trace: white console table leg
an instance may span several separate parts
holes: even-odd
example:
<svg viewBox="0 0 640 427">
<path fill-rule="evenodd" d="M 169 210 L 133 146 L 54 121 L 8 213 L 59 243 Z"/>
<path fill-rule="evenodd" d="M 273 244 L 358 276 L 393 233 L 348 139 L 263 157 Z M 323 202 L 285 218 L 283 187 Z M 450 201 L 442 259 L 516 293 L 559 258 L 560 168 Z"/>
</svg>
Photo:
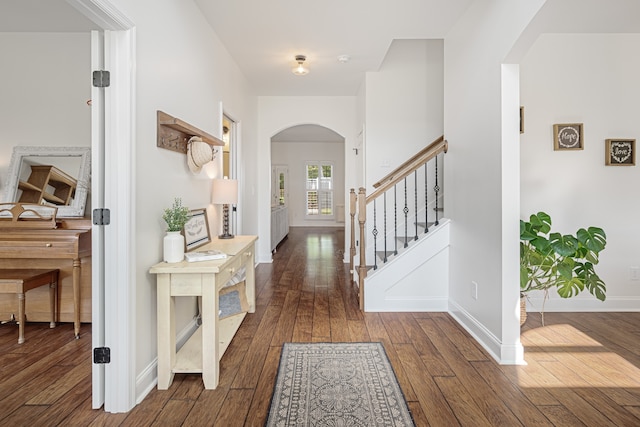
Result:
<svg viewBox="0 0 640 427">
<path fill-rule="evenodd" d="M 157 336 L 158 354 L 158 389 L 163 390 L 168 389 L 172 382 L 174 377 L 173 369 L 176 359 L 175 309 L 174 297 L 170 296 L 170 274 L 159 274 L 157 280 L 157 328 L 158 332 Z"/>
<path fill-rule="evenodd" d="M 216 389 L 219 379 L 219 347 L 218 320 L 219 303 L 216 290 L 216 274 L 202 274 L 202 345 L 202 366 L 203 370 L 202 374 L 204 385 L 206 389 Z"/>
</svg>

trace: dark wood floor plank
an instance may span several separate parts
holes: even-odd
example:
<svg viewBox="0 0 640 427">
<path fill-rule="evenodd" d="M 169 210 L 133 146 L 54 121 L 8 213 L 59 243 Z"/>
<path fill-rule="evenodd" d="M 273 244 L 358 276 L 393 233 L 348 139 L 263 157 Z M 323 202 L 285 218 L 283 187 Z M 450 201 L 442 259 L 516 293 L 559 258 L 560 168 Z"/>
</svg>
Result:
<svg viewBox="0 0 640 427">
<path fill-rule="evenodd" d="M 62 366 L 53 365 L 45 372 L 38 372 L 38 377 L 28 382 L 21 386 L 17 386 L 13 388 L 13 393 L 8 393 L 0 402 L 0 425 L 10 425 L 3 420 L 20 407 L 25 405 L 28 400 L 39 393 L 42 389 L 43 385 L 54 381 L 60 376 L 64 374 L 69 368 Z"/>
<path fill-rule="evenodd" d="M 285 342 L 290 342 L 292 337 L 296 319 L 297 310 L 300 298 L 300 291 L 294 290 L 290 290 L 285 293 L 284 307 L 276 325 L 270 345 L 273 346 L 281 346 Z"/>
<path fill-rule="evenodd" d="M 312 337 L 315 342 L 331 342 L 331 331 L 329 313 L 328 290 L 326 287 L 317 287 L 315 293 L 313 315 L 313 322 Z"/>
<path fill-rule="evenodd" d="M 396 344 L 394 346 L 398 354 L 402 366 L 407 373 L 410 382 L 425 415 L 430 424 L 434 426 L 453 426 L 460 425 L 457 419 L 445 398 L 435 382 L 428 374 L 426 369 L 421 359 L 413 347 L 408 344 Z"/>
<path fill-rule="evenodd" d="M 509 380 L 495 363 L 491 361 L 479 361 L 471 363 L 473 367 L 490 387 L 493 391 L 504 403 L 523 425 L 550 426 L 552 425 L 544 415 L 519 387 L 514 384 Z"/>
<path fill-rule="evenodd" d="M 186 418 L 194 405 L 195 402 L 188 400 L 170 400 L 162 409 L 155 420 L 151 425 L 156 427 L 165 426 L 163 427 L 178 426 L 182 426 Z"/>
<path fill-rule="evenodd" d="M 91 395 L 91 383 L 90 378 L 87 378 L 71 390 L 53 404 L 49 405 L 46 410 L 42 412 L 40 418 L 33 424 L 41 427 L 52 427 L 65 424 L 64 420 L 83 402 L 86 397 Z M 127 414 L 123 414 L 120 421 L 124 420 Z"/>
<path fill-rule="evenodd" d="M 275 347 L 271 347 L 268 354 L 251 402 L 245 425 L 250 426 L 262 426 L 266 421 L 270 405 L 281 354 L 281 348 Z"/>
<path fill-rule="evenodd" d="M 292 342 L 311 342 L 313 331 L 313 316 L 314 292 L 308 291 L 302 291 L 299 302 L 292 337 Z"/>
<path fill-rule="evenodd" d="M 245 425 L 245 420 L 254 391 L 253 389 L 231 389 L 228 393 L 220 412 L 216 420 L 216 425 L 228 427 L 242 426 Z"/>
<path fill-rule="evenodd" d="M 402 325 L 408 336 L 410 341 L 414 346 L 432 376 L 453 376 L 454 373 L 430 340 L 429 337 L 420 326 L 413 315 L 404 318 Z"/>
<path fill-rule="evenodd" d="M 467 388 L 462 384 L 459 378 L 455 377 L 438 377 L 434 378 L 441 392 L 461 425 L 473 425 L 479 427 L 489 427 L 501 425 L 517 426 L 521 425 L 517 420 L 513 419 L 509 422 L 497 423 L 488 419 L 469 393 Z M 504 417 L 495 417 L 499 419 Z"/>
<path fill-rule="evenodd" d="M 474 402 L 487 420 L 494 425 L 518 425 L 519 421 L 503 402 L 501 398 L 494 393 L 489 386 L 469 362 L 481 360 L 488 360 L 483 352 L 467 343 L 469 339 L 468 334 L 460 332 L 458 326 L 445 319 L 436 318 L 434 321 L 440 332 L 433 333 L 430 337 L 435 346 L 448 363 L 455 375 L 456 382 L 438 382 L 438 384 L 455 384 L 457 389 L 464 386 L 468 400 Z M 463 338 L 467 335 L 467 341 Z M 438 377 L 443 379 L 448 377 Z"/>
<path fill-rule="evenodd" d="M 554 426 L 563 427 L 584 427 L 585 425 L 569 411 L 563 406 L 541 406 L 539 409 L 543 412 L 548 419 L 552 422 Z"/>
<path fill-rule="evenodd" d="M 203 390 L 197 401 L 195 401 L 193 406 L 184 421 L 183 426 L 213 427 L 217 425 L 217 418 L 220 411 L 224 404 L 230 389 L 227 387 L 220 386 L 213 390 Z M 129 419 L 127 419 L 126 425 L 137 425 L 135 424 L 129 424 Z"/>
<path fill-rule="evenodd" d="M 66 372 L 54 381 L 47 387 L 27 402 L 27 405 L 50 405 L 72 389 L 79 383 L 89 377 L 91 373 L 91 365 L 88 363 L 83 363 L 76 366 Z"/>
<path fill-rule="evenodd" d="M 232 388 L 254 388 L 256 384 L 263 366 L 266 355 L 269 349 L 270 343 L 281 312 L 281 307 L 275 306 L 269 306 L 246 353 L 245 357 L 238 370 L 238 373 L 233 381 Z"/>
</svg>

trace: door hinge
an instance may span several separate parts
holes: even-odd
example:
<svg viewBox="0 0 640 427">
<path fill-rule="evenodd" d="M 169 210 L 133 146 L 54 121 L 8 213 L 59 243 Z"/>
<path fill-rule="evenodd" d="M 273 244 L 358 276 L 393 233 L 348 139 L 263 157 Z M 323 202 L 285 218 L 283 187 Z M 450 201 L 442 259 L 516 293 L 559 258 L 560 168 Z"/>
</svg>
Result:
<svg viewBox="0 0 640 427">
<path fill-rule="evenodd" d="M 110 72 L 105 70 L 96 70 L 98 71 L 93 71 L 93 86 L 98 88 L 109 87 L 110 85 Z"/>
<path fill-rule="evenodd" d="M 94 355 L 93 353 L 94 358 L 93 363 L 96 364 L 106 364 L 110 363 L 110 348 L 108 347 L 96 347 L 98 348 L 94 348 Z"/>
<path fill-rule="evenodd" d="M 110 210 L 106 208 L 100 208 L 98 209 L 94 209 L 93 212 L 93 224 L 96 225 L 109 225 L 110 223 Z"/>
</svg>

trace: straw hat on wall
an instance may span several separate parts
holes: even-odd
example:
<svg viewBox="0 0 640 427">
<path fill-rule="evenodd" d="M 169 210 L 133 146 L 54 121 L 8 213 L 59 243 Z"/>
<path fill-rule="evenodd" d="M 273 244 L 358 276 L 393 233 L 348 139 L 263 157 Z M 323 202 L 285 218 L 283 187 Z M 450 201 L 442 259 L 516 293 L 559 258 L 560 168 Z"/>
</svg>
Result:
<svg viewBox="0 0 640 427">
<path fill-rule="evenodd" d="M 200 137 L 195 136 L 190 138 L 187 144 L 187 164 L 192 173 L 195 174 L 201 172 L 202 166 L 211 161 L 214 160 L 216 151 L 214 147 L 203 141 Z"/>
</svg>

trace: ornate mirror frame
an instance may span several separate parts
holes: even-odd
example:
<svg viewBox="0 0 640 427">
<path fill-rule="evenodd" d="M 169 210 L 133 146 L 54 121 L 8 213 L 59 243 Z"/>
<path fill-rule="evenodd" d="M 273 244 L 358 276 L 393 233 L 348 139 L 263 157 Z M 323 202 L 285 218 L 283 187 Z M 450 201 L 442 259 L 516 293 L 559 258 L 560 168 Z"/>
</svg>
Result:
<svg viewBox="0 0 640 427">
<path fill-rule="evenodd" d="M 17 202 L 16 198 L 21 168 L 26 158 L 39 157 L 80 157 L 80 168 L 77 177 L 77 185 L 72 203 L 68 206 L 58 206 L 57 218 L 70 217 L 83 217 L 90 185 L 91 165 L 91 147 L 65 147 L 43 146 L 18 146 L 14 147 L 7 178 L 1 201 L 6 203 Z"/>
</svg>

